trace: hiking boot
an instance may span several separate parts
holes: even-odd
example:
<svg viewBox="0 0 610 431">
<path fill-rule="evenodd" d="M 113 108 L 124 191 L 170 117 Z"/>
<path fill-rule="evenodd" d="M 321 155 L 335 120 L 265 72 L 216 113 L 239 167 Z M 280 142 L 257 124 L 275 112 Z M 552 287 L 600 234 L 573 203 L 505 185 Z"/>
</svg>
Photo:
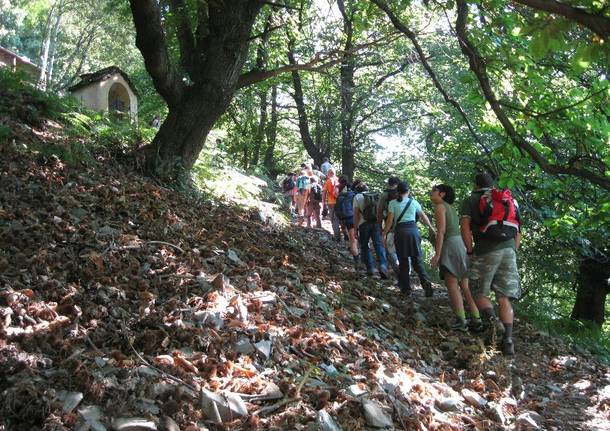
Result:
<svg viewBox="0 0 610 431">
<path fill-rule="evenodd" d="M 388 275 L 387 271 L 380 271 L 379 276 L 380 274 L 380 278 L 385 280 L 388 279 Z"/>
<path fill-rule="evenodd" d="M 492 317 L 488 322 L 483 322 L 483 326 L 485 334 L 485 343 L 489 345 L 496 345 L 503 337 L 505 330 L 503 323 L 496 317 Z"/>
<path fill-rule="evenodd" d="M 474 333 L 480 333 L 484 331 L 484 326 L 482 320 L 479 318 L 473 318 L 468 320 L 467 325 L 469 330 Z"/>
<path fill-rule="evenodd" d="M 512 356 L 515 354 L 514 345 L 512 338 L 504 338 L 502 342 L 502 351 L 503 355 L 508 356 Z"/>
<path fill-rule="evenodd" d="M 454 331 L 465 332 L 469 331 L 467 325 L 465 321 L 459 318 L 456 318 L 450 325 L 450 329 Z"/>
<path fill-rule="evenodd" d="M 429 298 L 433 297 L 433 292 L 434 294 L 433 288 L 430 282 L 424 282 L 426 283 L 422 283 L 423 288 L 425 293 L 425 297 Z"/>
</svg>

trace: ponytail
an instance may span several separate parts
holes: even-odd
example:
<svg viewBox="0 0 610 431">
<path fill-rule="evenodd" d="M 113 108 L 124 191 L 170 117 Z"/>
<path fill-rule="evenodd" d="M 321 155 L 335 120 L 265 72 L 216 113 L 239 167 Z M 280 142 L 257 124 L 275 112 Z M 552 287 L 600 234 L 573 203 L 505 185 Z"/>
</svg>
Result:
<svg viewBox="0 0 610 431">
<path fill-rule="evenodd" d="M 399 202 L 402 202 L 403 198 L 403 195 L 407 194 L 409 192 L 410 188 L 408 183 L 406 182 L 400 182 L 397 187 L 398 197 L 395 199 Z"/>
</svg>

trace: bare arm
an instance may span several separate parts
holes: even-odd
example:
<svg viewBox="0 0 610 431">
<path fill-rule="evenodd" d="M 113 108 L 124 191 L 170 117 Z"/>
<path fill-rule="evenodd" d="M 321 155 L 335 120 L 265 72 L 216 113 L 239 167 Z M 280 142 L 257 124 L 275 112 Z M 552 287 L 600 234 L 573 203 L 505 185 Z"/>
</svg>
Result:
<svg viewBox="0 0 610 431">
<path fill-rule="evenodd" d="M 434 215 L 437 233 L 436 238 L 436 242 L 435 247 L 437 256 L 440 256 L 442 249 L 444 241 L 444 236 L 446 229 L 446 208 L 442 205 L 436 205 Z"/>
<path fill-rule="evenodd" d="M 521 236 L 521 232 L 517 232 L 517 234 L 515 238 L 515 249 L 518 250 L 520 245 Z"/>
<path fill-rule="evenodd" d="M 425 225 L 429 228 L 433 230 L 434 230 L 434 228 L 431 223 L 429 219 L 425 213 L 423 211 L 419 210 L 418 209 L 418 213 L 422 220 Z"/>
<path fill-rule="evenodd" d="M 360 210 L 358 206 L 357 205 L 353 205 L 354 211 L 354 229 L 355 235 L 357 238 L 359 230 L 359 228 L 358 230 L 360 219 Z"/>
<path fill-rule="evenodd" d="M 468 253 L 471 254 L 473 250 L 473 238 L 470 223 L 471 220 L 470 217 L 462 217 L 460 220 L 460 232 Z"/>
<path fill-rule="evenodd" d="M 385 238 L 391 229 L 391 228 L 393 224 L 394 214 L 391 212 L 389 212 L 385 221 L 383 234 L 384 238 Z"/>
</svg>

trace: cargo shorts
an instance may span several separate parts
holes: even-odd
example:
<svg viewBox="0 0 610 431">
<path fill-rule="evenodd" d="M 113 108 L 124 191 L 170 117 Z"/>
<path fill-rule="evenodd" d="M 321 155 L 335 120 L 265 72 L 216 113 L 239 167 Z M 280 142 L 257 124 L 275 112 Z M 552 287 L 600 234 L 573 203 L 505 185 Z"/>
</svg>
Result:
<svg viewBox="0 0 610 431">
<path fill-rule="evenodd" d="M 483 296 L 489 297 L 492 289 L 498 297 L 507 297 L 511 299 L 519 299 L 521 295 L 521 291 L 520 282 L 516 260 L 516 251 L 512 248 L 505 248 L 493 251 L 475 257 L 469 270 L 469 285 L 472 293 L 475 298 Z"/>
</svg>

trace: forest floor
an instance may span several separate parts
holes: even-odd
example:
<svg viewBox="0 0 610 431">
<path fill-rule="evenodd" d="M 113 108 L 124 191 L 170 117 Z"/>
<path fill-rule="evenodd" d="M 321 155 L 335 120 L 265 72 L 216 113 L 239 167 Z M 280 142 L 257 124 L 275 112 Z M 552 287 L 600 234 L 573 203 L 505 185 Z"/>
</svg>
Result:
<svg viewBox="0 0 610 431">
<path fill-rule="evenodd" d="M 0 429 L 13 430 L 163 430 L 239 429 L 356 430 L 379 428 L 413 430 L 507 429 L 610 430 L 610 369 L 586 352 L 538 330 L 526 322 L 516 321 L 516 355 L 510 359 L 485 346 L 477 336 L 453 332 L 447 328 L 452 318 L 444 288 L 436 285 L 434 298 L 425 298 L 418 286 L 412 299 L 402 298 L 391 280 L 372 279 L 354 270 L 344 244 L 335 243 L 327 231 L 263 222 L 258 212 L 164 188 L 107 159 L 83 168 L 68 167 L 59 160 L 5 147 L 0 162 Z"/>
</svg>

